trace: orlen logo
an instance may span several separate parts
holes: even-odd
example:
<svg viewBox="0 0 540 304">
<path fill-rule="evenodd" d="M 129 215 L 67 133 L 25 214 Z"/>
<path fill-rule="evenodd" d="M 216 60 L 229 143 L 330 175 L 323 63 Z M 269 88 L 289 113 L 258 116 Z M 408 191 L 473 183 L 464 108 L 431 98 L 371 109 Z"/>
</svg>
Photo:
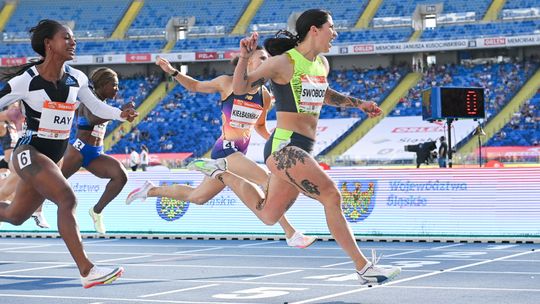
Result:
<svg viewBox="0 0 540 304">
<path fill-rule="evenodd" d="M 348 222 L 355 223 L 365 220 L 371 213 L 375 204 L 375 191 L 376 183 L 375 181 L 355 180 L 350 180 L 348 181 L 343 181 L 338 184 L 342 197 L 342 203 L 341 207 Z"/>
<path fill-rule="evenodd" d="M 151 55 L 149 54 L 126 54 L 126 62 L 147 62 L 151 61 Z"/>
<path fill-rule="evenodd" d="M 495 46 L 502 45 L 506 45 L 506 38 L 502 37 L 500 38 L 485 38 L 484 41 L 484 45 L 489 46 Z"/>
<path fill-rule="evenodd" d="M 19 58 L 2 58 L 1 61 L 1 65 L 4 66 L 16 66 L 24 64 L 27 62 L 27 58 L 26 57 L 23 57 Z"/>
<path fill-rule="evenodd" d="M 353 48 L 353 52 L 356 53 L 364 53 L 373 52 L 374 50 L 374 45 L 370 44 L 365 44 L 367 45 L 355 45 Z"/>
<path fill-rule="evenodd" d="M 230 59 L 240 55 L 240 51 L 225 51 L 224 56 L 225 59 Z"/>
</svg>

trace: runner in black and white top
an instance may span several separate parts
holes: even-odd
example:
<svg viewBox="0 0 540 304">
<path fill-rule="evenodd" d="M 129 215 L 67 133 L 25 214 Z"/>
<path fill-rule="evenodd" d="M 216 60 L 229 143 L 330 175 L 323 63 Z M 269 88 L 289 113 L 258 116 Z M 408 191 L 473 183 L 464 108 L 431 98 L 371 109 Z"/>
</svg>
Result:
<svg viewBox="0 0 540 304">
<path fill-rule="evenodd" d="M 0 92 L 0 107 L 6 106 L 18 100 L 22 101 L 23 114 L 26 118 L 24 134 L 19 140 L 13 152 L 13 169 L 22 178 L 17 187 L 15 196 L 11 204 L 0 202 L 0 220 L 17 225 L 23 223 L 46 198 L 58 205 L 58 230 L 70 252 L 80 272 L 82 284 L 86 288 L 111 282 L 123 273 L 123 267 L 111 268 L 97 267 L 88 258 L 83 248 L 76 220 L 74 216 L 77 200 L 74 193 L 57 164 L 62 157 L 67 146 L 72 122 L 79 100 L 95 115 L 103 119 L 132 120 L 138 115 L 132 108 L 121 111 L 100 101 L 88 87 L 88 78 L 80 71 L 68 66 L 64 63 L 73 59 L 75 55 L 76 42 L 70 29 L 53 20 L 42 20 L 30 30 L 32 47 L 43 59 L 22 66 L 14 73 L 5 75 L 8 83 Z"/>
</svg>

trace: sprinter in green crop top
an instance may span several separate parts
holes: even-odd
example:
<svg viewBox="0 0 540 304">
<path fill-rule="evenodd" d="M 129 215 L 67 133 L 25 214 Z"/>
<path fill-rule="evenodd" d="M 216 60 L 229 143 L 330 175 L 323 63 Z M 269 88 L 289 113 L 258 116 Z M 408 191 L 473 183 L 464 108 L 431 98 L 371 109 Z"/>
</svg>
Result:
<svg viewBox="0 0 540 304">
<path fill-rule="evenodd" d="M 374 103 L 343 95 L 329 88 L 326 77 L 329 70 L 328 61 L 319 54 L 329 52 L 333 40 L 337 37 L 332 18 L 328 12 L 320 9 L 314 9 L 303 12 L 296 22 L 296 36 L 284 30 L 277 33 L 276 38 L 267 39 L 264 44 L 267 51 L 273 56 L 255 70 L 248 73 L 247 63 L 257 44 L 258 37 L 256 33 L 240 42 L 240 59 L 235 69 L 233 80 L 233 89 L 235 94 L 244 94 L 252 88 L 270 80 L 275 98 L 275 105 L 277 112 L 277 126 L 264 148 L 266 164 L 271 172 L 266 193 L 258 192 L 259 196 L 243 202 L 266 224 L 274 225 L 291 206 L 300 192 L 322 203 L 329 229 L 336 241 L 353 261 L 361 283 L 380 283 L 391 279 L 400 273 L 400 267 L 383 268 L 376 266 L 376 261 L 369 262 L 360 250 L 344 216 L 341 207 L 341 195 L 334 182 L 319 166 L 317 162 L 310 154 L 313 147 L 320 110 L 323 104 L 345 107 L 358 107 L 371 117 L 381 115 L 381 109 Z M 206 167 L 199 170 L 228 183 L 243 183 L 242 178 L 228 171 L 226 162 L 217 160 L 207 162 Z"/>
</svg>

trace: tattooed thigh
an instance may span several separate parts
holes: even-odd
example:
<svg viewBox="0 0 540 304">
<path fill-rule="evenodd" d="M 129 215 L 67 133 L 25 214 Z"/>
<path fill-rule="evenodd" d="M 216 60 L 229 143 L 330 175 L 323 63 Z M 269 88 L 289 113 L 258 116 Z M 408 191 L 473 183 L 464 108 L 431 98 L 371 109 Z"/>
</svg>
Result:
<svg viewBox="0 0 540 304">
<path fill-rule="evenodd" d="M 316 185 L 310 181 L 306 179 L 302 180 L 299 184 L 287 171 L 285 172 L 290 182 L 300 189 L 301 192 L 305 195 L 311 198 L 316 199 L 318 198 L 316 196 L 320 195 L 319 186 Z"/>
<path fill-rule="evenodd" d="M 307 194 L 311 197 L 315 195 L 320 196 L 320 194 L 319 187 L 315 184 L 307 179 L 303 179 L 301 183 Z"/>
</svg>

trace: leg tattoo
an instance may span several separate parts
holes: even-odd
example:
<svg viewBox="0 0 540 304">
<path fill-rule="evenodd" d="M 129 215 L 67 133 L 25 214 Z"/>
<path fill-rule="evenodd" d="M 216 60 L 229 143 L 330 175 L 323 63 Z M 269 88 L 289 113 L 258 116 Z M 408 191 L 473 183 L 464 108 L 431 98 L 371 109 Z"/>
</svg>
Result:
<svg viewBox="0 0 540 304">
<path fill-rule="evenodd" d="M 303 180 L 299 185 L 296 181 L 289 173 L 289 172 L 285 171 L 286 174 L 289 179 L 289 181 L 298 187 L 304 194 L 305 195 L 311 198 L 316 199 L 315 195 L 320 195 L 320 191 L 318 190 L 318 186 L 314 184 L 308 180 Z"/>
<path fill-rule="evenodd" d="M 284 148 L 280 150 L 273 153 L 277 163 L 276 165 L 278 170 L 284 170 L 289 169 L 295 166 L 299 162 L 303 164 L 305 163 L 306 153 L 303 151 L 293 149 Z"/>
<path fill-rule="evenodd" d="M 278 170 L 283 170 L 289 179 L 289 181 L 295 185 L 307 196 L 313 198 L 320 195 L 320 192 L 317 185 L 310 181 L 306 179 L 302 180 L 300 184 L 291 176 L 287 170 L 295 166 L 300 163 L 305 164 L 306 158 L 309 157 L 304 151 L 296 149 L 289 149 L 286 147 L 278 151 L 274 152 L 274 156 L 276 160 L 276 166 Z"/>
<path fill-rule="evenodd" d="M 307 192 L 310 194 L 320 195 L 320 190 L 319 192 L 318 186 L 306 179 L 301 182 L 301 183 L 306 191 Z"/>
</svg>

